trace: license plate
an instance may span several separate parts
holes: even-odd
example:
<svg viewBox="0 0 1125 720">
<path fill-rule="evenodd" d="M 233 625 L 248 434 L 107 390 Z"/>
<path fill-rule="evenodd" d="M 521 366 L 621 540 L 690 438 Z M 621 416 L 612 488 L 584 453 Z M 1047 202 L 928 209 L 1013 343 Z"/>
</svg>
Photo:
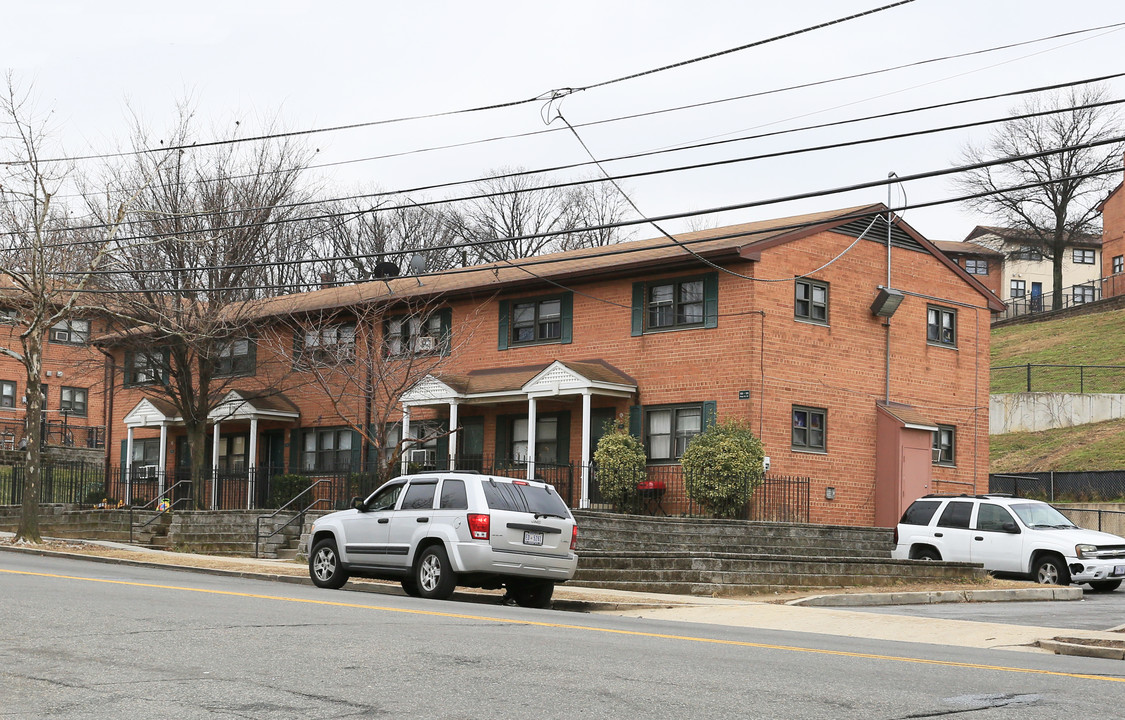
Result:
<svg viewBox="0 0 1125 720">
<path fill-rule="evenodd" d="M 1113 575 L 1116 576 L 1125 575 L 1125 565 L 1118 565 L 1114 567 Z"/>
<path fill-rule="evenodd" d="M 540 532 L 524 531 L 523 542 L 526 545 L 543 546 L 544 533 Z"/>
</svg>

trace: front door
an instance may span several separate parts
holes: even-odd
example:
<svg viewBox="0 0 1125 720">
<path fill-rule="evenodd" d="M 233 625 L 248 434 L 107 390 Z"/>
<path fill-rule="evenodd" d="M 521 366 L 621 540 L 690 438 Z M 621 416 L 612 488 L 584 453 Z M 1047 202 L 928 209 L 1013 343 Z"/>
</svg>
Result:
<svg viewBox="0 0 1125 720">
<path fill-rule="evenodd" d="M 458 436 L 457 469 L 483 471 L 484 439 L 484 417 L 465 417 L 459 419 L 460 429 Z"/>
<path fill-rule="evenodd" d="M 390 561 L 390 553 L 388 544 L 390 521 L 405 483 L 397 482 L 382 486 L 368 501 L 367 511 L 346 514 L 340 521 L 343 526 L 346 545 L 342 549 L 349 564 L 383 567 L 396 564 Z"/>
<path fill-rule="evenodd" d="M 1033 311 L 1042 311 L 1042 282 L 1031 282 L 1031 306 Z"/>
</svg>

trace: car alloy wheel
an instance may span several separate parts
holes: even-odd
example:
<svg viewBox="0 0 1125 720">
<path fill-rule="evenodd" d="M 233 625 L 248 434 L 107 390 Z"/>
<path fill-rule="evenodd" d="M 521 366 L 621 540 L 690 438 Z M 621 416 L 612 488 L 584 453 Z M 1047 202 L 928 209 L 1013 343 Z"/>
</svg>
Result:
<svg viewBox="0 0 1125 720">
<path fill-rule="evenodd" d="M 442 571 L 440 559 L 434 554 L 428 554 L 423 559 L 419 571 L 419 584 L 422 590 L 428 593 L 434 592 L 440 583 Z"/>
</svg>

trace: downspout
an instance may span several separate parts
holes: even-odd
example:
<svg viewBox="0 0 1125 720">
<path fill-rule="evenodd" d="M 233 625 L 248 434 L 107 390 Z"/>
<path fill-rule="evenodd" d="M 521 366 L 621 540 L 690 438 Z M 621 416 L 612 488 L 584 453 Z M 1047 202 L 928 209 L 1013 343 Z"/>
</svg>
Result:
<svg viewBox="0 0 1125 720">
<path fill-rule="evenodd" d="M 891 255 L 892 221 L 891 200 L 892 184 L 888 183 L 887 190 L 888 194 L 887 201 L 887 216 L 886 221 L 887 225 L 886 246 L 886 287 L 891 289 Z M 891 350 L 890 346 L 891 338 L 891 319 L 888 315 L 884 320 L 885 338 L 885 403 L 890 404 L 890 378 Z M 898 177 L 893 171 L 888 174 L 888 178 Z"/>
</svg>

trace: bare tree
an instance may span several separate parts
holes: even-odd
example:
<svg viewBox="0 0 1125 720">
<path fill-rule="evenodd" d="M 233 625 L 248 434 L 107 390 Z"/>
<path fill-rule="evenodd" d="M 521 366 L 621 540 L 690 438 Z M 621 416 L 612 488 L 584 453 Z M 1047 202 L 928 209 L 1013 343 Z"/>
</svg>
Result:
<svg viewBox="0 0 1125 720">
<path fill-rule="evenodd" d="M 456 353 L 469 345 L 480 322 L 479 309 L 460 319 L 456 328 L 451 325 L 451 309 L 439 298 L 402 299 L 392 305 L 381 302 L 360 304 L 332 311 L 289 315 L 280 325 L 291 332 L 296 342 L 290 342 L 288 331 L 273 334 L 273 352 L 285 357 L 293 347 L 305 394 L 313 394 L 331 408 L 330 425 L 343 423 L 362 437 L 364 470 L 384 480 L 393 475 L 404 449 L 411 444 L 430 441 L 453 430 L 416 432 L 388 441 L 387 429 L 400 413 L 403 394 L 428 375 L 439 373 Z"/>
<path fill-rule="evenodd" d="M 332 282 L 350 283 L 407 273 L 413 256 L 421 255 L 427 272 L 437 272 L 464 265 L 462 254 L 449 246 L 453 243 L 452 228 L 456 226 L 449 209 L 410 204 L 409 198 L 395 197 L 372 207 L 371 200 L 357 199 L 333 202 L 318 207 L 318 214 L 330 216 L 313 222 L 308 230 L 309 236 L 315 238 L 322 255 L 333 259 L 316 264 L 317 277 Z"/>
<path fill-rule="evenodd" d="M 124 216 L 124 202 L 109 208 L 104 228 L 81 235 L 68 228 L 70 217 L 66 208 L 55 203 L 56 196 L 72 171 L 64 163 L 43 159 L 42 152 L 47 139 L 29 104 L 28 94 L 20 91 L 9 73 L 0 103 L 6 159 L 0 169 L 0 276 L 4 279 L 3 302 L 6 311 L 5 323 L 15 326 L 7 338 L 0 339 L 0 353 L 21 363 L 26 373 L 25 459 L 20 520 L 16 534 L 17 539 L 40 543 L 38 512 L 44 438 L 41 433 L 44 407 L 41 378 L 45 334 L 59 323 L 68 323 L 69 331 L 89 335 L 89 319 L 81 319 L 92 304 L 85 291 L 110 250 L 115 233 Z"/>
<path fill-rule="evenodd" d="M 1054 154 L 1016 159 L 1006 164 L 969 171 L 957 181 L 961 191 L 983 195 L 967 202 L 970 207 L 993 218 L 1026 239 L 1025 245 L 1053 260 L 1053 309 L 1062 307 L 1064 251 L 1083 237 L 1097 234 L 1098 204 L 1115 180 L 1102 172 L 1111 169 L 1120 159 L 1122 146 L 1119 142 L 1091 147 L 1075 147 L 1111 139 L 1121 134 L 1118 115 L 1105 107 L 1090 107 L 1107 99 L 1107 92 L 1102 86 L 1086 86 L 1033 97 L 1011 112 L 1014 117 L 1045 111 L 1057 112 L 1033 117 L 1016 117 L 999 126 L 985 145 L 966 147 L 963 159 L 968 164 L 994 158 L 1019 157 L 1065 148 L 1073 148 Z M 1042 183 L 1025 189 L 1008 188 Z"/>
<path fill-rule="evenodd" d="M 184 422 L 190 454 L 193 481 L 199 481 L 208 465 L 204 453 L 209 415 L 240 374 L 223 365 L 237 364 L 242 353 L 252 353 L 255 345 L 254 299 L 289 292 L 283 271 L 300 250 L 286 221 L 298 217 L 295 202 L 304 199 L 301 178 L 310 153 L 288 141 L 260 141 L 158 153 L 150 148 L 190 146 L 196 136 L 191 112 L 183 107 L 171 137 L 161 142 L 139 127 L 133 140 L 138 151 L 127 164 L 109 171 L 119 188 L 144 187 L 137 204 L 139 212 L 130 214 L 126 229 L 133 242 L 117 244 L 108 268 L 114 272 L 106 281 L 120 291 L 114 308 L 121 327 L 111 343 L 126 354 L 125 374 L 145 373 L 145 394 L 171 403 Z M 284 367 L 257 361 L 256 384 L 267 387 L 286 371 Z M 201 497 L 203 483 L 194 482 L 196 497 Z"/>
<path fill-rule="evenodd" d="M 474 244 L 466 251 L 472 263 L 515 259 L 564 250 L 613 244 L 621 239 L 615 230 L 588 230 L 584 228 L 616 222 L 624 216 L 625 206 L 617 191 L 603 182 L 566 188 L 551 187 L 545 175 L 515 174 L 508 170 L 501 170 L 494 176 L 474 185 L 474 194 L 482 196 L 459 203 L 456 214 L 451 216 L 453 234 L 459 241 Z"/>
</svg>

